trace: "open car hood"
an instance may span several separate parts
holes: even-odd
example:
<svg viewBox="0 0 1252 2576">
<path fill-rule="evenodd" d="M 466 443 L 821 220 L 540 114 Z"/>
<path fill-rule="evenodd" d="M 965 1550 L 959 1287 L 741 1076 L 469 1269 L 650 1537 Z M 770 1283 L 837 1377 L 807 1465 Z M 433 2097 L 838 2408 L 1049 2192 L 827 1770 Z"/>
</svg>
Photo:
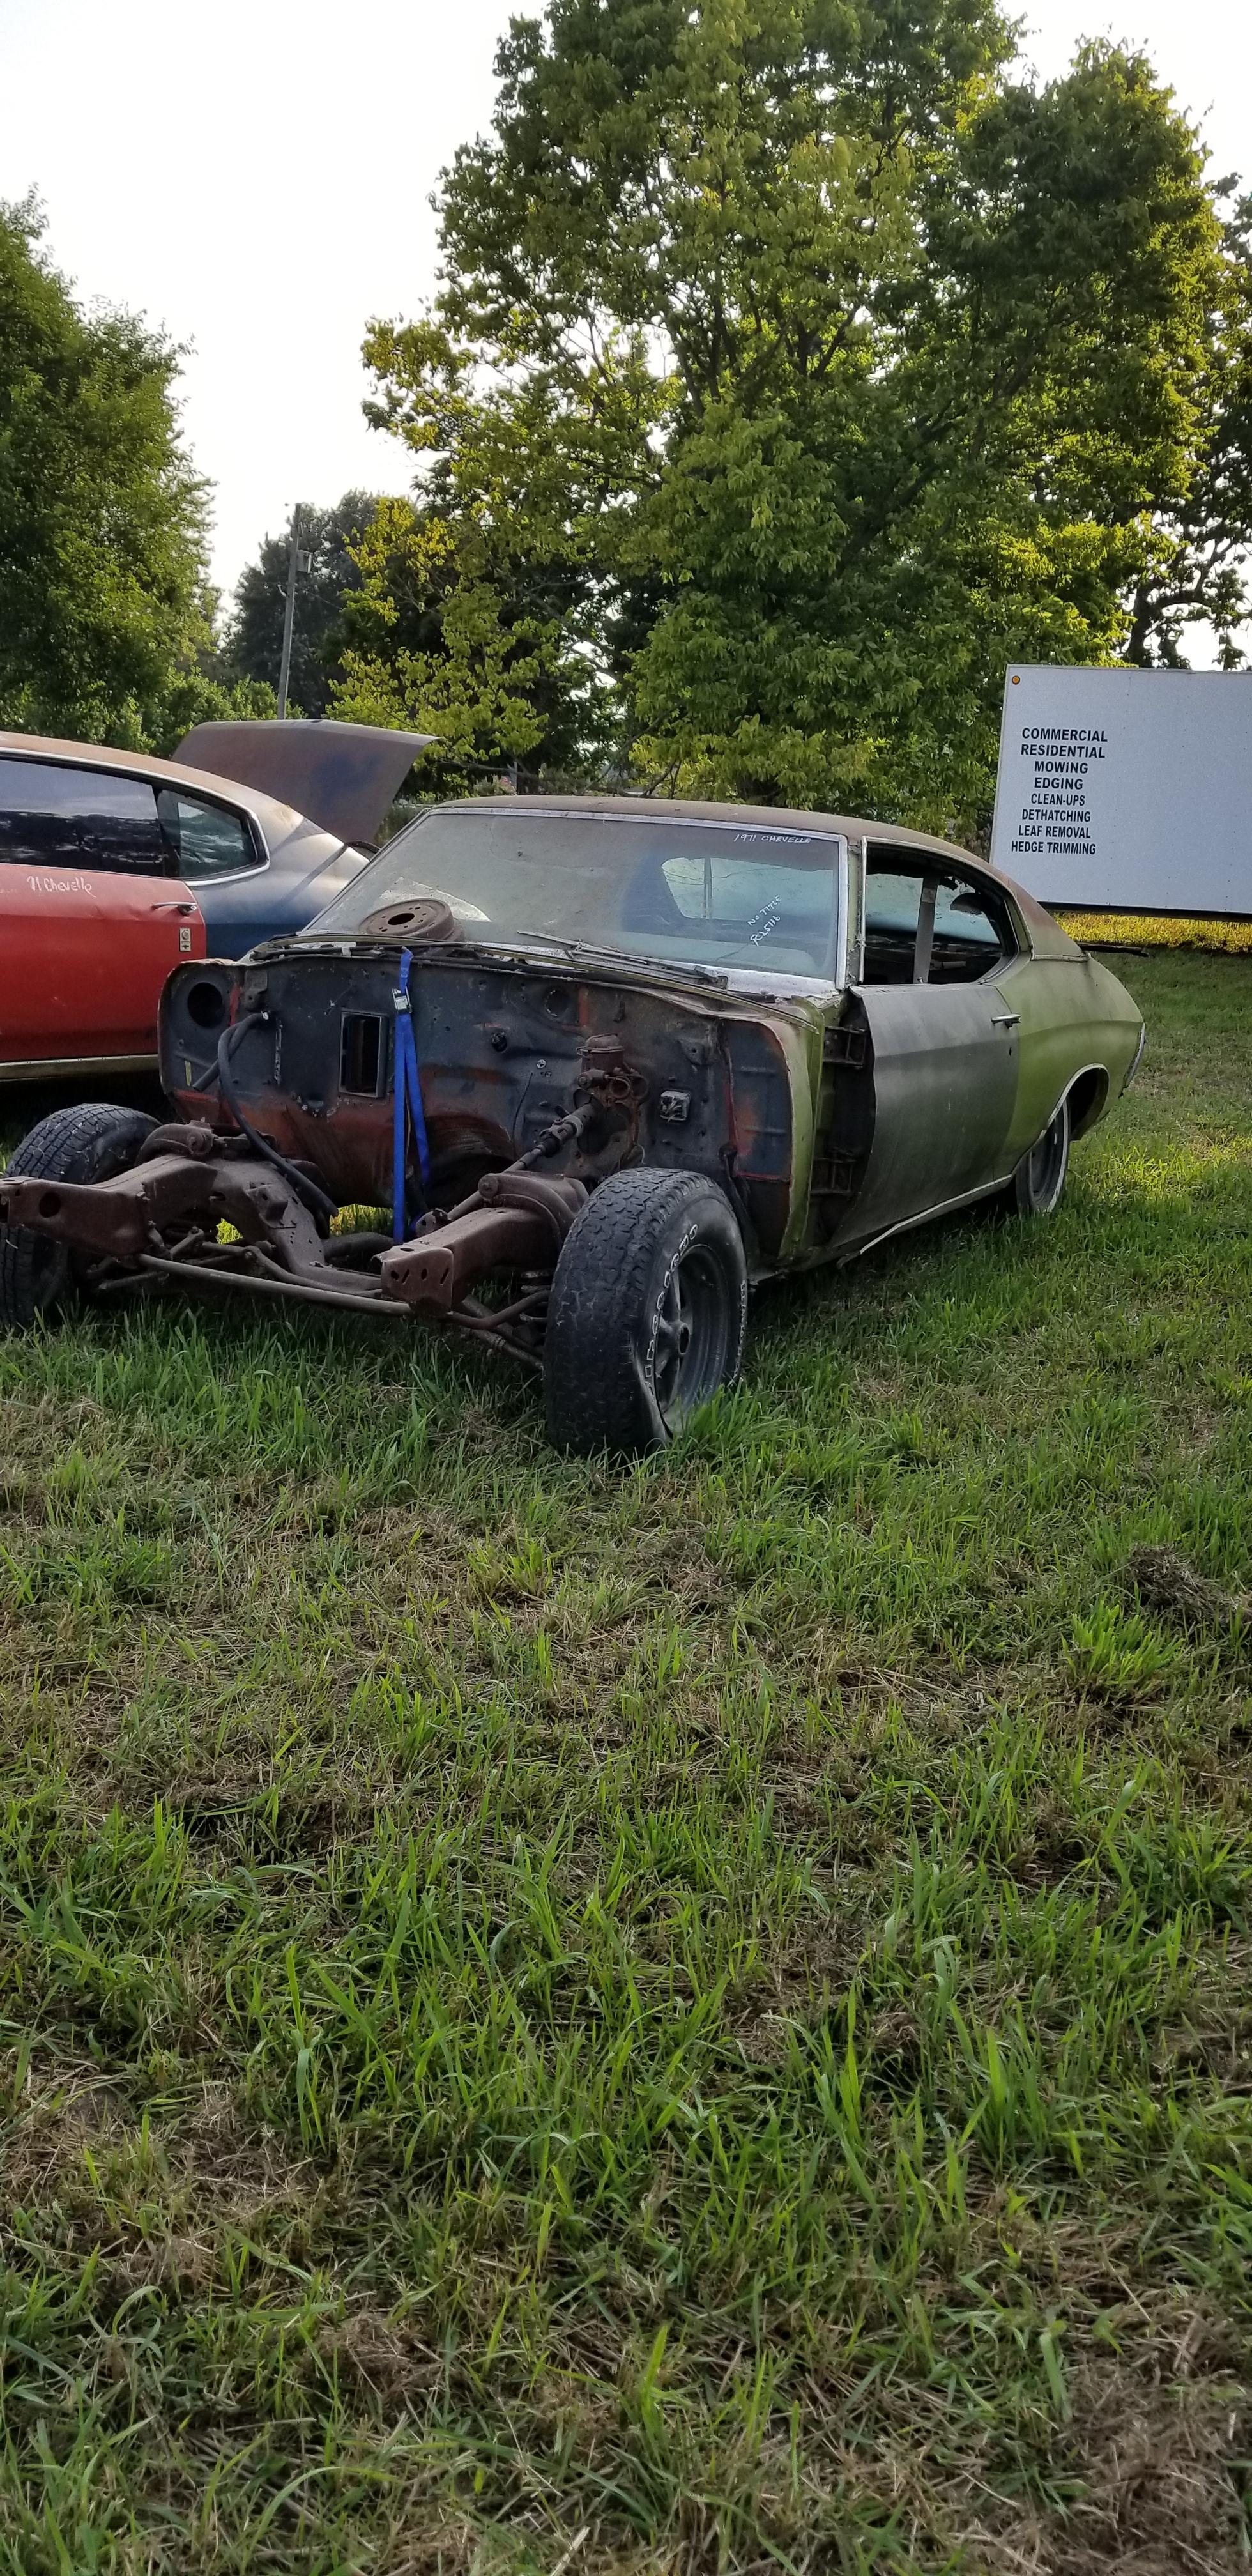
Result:
<svg viewBox="0 0 1252 2576">
<path fill-rule="evenodd" d="M 345 843 L 370 844 L 416 756 L 435 737 L 355 723 L 320 720 L 207 721 L 195 727 L 178 746 L 176 760 L 200 771 L 254 789 L 300 812 Z"/>
</svg>

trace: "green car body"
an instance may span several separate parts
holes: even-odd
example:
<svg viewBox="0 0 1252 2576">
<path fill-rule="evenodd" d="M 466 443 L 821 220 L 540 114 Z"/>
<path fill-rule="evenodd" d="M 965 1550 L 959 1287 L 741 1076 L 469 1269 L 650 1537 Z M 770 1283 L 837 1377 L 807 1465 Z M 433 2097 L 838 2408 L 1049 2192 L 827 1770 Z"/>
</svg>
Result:
<svg viewBox="0 0 1252 2576">
<path fill-rule="evenodd" d="M 1133 1075 L 1145 1034 L 1135 1002 L 1032 898 L 970 854 L 923 834 L 853 818 L 636 798 L 479 798 L 430 811 L 389 844 L 309 930 L 235 962 L 192 962 L 169 978 L 160 1010 L 161 1079 L 178 1119 L 141 1147 L 99 1144 L 80 1179 L 81 1141 L 34 1133 L 0 1186 L 0 1313 L 29 1321 L 29 1247 L 42 1232 L 92 1280 L 245 1292 L 438 1320 L 513 1351 L 543 1371 L 551 1433 L 572 1448 L 641 1448 L 664 1440 L 740 1362 L 748 1281 L 854 1256 L 926 1218 L 996 1195 L 1025 1214 L 1049 1214 L 1062 1193 L 1070 1144 L 1105 1113 Z M 339 1209 L 391 1206 L 392 1233 L 343 1234 Z"/>
<path fill-rule="evenodd" d="M 896 1231 L 1006 1190 L 1065 1105 L 1071 1144 L 1091 1129 L 1121 1095 L 1137 1068 L 1145 1037 L 1142 1014 L 1125 987 L 1026 892 L 965 851 L 941 840 L 850 818 L 822 818 L 848 838 L 851 906 L 881 858 L 933 863 L 997 900 L 1013 943 L 967 983 L 866 981 L 864 950 L 852 942 L 847 983 L 812 1002 L 776 997 L 770 1022 L 788 1062 L 793 1142 L 790 1210 L 774 1265 L 851 1257 Z M 840 1164 L 841 1206 L 823 1222 L 822 1190 L 832 1159 Z"/>
</svg>

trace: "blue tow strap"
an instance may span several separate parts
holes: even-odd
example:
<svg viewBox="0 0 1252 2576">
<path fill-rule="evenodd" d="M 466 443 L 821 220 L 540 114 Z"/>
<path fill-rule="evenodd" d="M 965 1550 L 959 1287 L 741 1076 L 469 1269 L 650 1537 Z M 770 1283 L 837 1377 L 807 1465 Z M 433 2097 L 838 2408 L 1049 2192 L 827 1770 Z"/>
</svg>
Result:
<svg viewBox="0 0 1252 2576">
<path fill-rule="evenodd" d="M 406 1184 L 407 1149 L 406 1112 L 411 1117 L 424 1198 L 429 1196 L 429 1155 L 409 989 L 411 951 L 404 949 L 400 958 L 398 982 L 393 994 L 395 1018 L 393 1094 L 393 1240 L 399 1244 L 407 1235 Z"/>
</svg>

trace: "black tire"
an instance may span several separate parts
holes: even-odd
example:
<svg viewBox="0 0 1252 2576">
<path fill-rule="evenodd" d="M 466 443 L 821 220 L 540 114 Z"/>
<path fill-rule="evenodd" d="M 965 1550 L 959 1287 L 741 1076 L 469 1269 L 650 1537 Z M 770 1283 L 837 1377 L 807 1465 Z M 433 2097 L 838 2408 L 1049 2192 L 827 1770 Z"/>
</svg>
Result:
<svg viewBox="0 0 1252 2576">
<path fill-rule="evenodd" d="M 563 1244 L 551 1290 L 543 1356 L 547 1434 L 558 1447 L 581 1454 L 633 1455 L 668 1444 L 697 1405 L 736 1377 L 741 1363 L 747 1311 L 747 1272 L 740 1229 L 724 1192 L 698 1173 L 639 1170 L 613 1175 L 594 1191 Z"/>
<path fill-rule="evenodd" d="M 1031 1152 L 1024 1157 L 1004 1194 L 1003 1203 L 1007 1213 L 1030 1217 L 1052 1216 L 1060 1202 L 1067 1177 L 1070 1149 L 1070 1111 L 1065 1100 Z"/>
<path fill-rule="evenodd" d="M 6 1169 L 16 1176 L 76 1183 L 99 1182 L 130 1167 L 157 1121 L 142 1111 L 101 1103 L 58 1109 L 35 1126 L 12 1154 Z M 28 1228 L 0 1228 L 0 1326 L 28 1330 L 40 1316 L 53 1316 L 76 1286 L 73 1257 L 67 1246 Z"/>
</svg>

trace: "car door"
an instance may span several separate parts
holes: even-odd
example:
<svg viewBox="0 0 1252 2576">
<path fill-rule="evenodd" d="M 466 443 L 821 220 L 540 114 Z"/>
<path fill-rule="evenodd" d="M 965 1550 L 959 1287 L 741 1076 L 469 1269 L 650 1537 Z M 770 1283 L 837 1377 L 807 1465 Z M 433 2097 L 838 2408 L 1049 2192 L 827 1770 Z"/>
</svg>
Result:
<svg viewBox="0 0 1252 2576">
<path fill-rule="evenodd" d="M 873 1057 L 874 1126 L 867 1166 L 848 1231 L 858 1239 L 877 1235 L 973 1194 L 1002 1176 L 1004 1153 L 1014 1114 L 1018 1076 L 1018 1015 L 998 984 L 1019 946 L 1011 913 L 990 881 L 929 854 L 870 842 L 866 866 L 860 998 L 869 1031 Z"/>
<path fill-rule="evenodd" d="M 0 1065 L 11 1080 L 24 1071 L 108 1061 L 136 1066 L 155 1062 L 157 1005 L 164 978 L 179 960 L 205 953 L 204 925 L 193 893 L 179 881 L 157 810 L 157 792 L 150 778 L 101 767 L 25 757 L 0 753 Z"/>
</svg>

